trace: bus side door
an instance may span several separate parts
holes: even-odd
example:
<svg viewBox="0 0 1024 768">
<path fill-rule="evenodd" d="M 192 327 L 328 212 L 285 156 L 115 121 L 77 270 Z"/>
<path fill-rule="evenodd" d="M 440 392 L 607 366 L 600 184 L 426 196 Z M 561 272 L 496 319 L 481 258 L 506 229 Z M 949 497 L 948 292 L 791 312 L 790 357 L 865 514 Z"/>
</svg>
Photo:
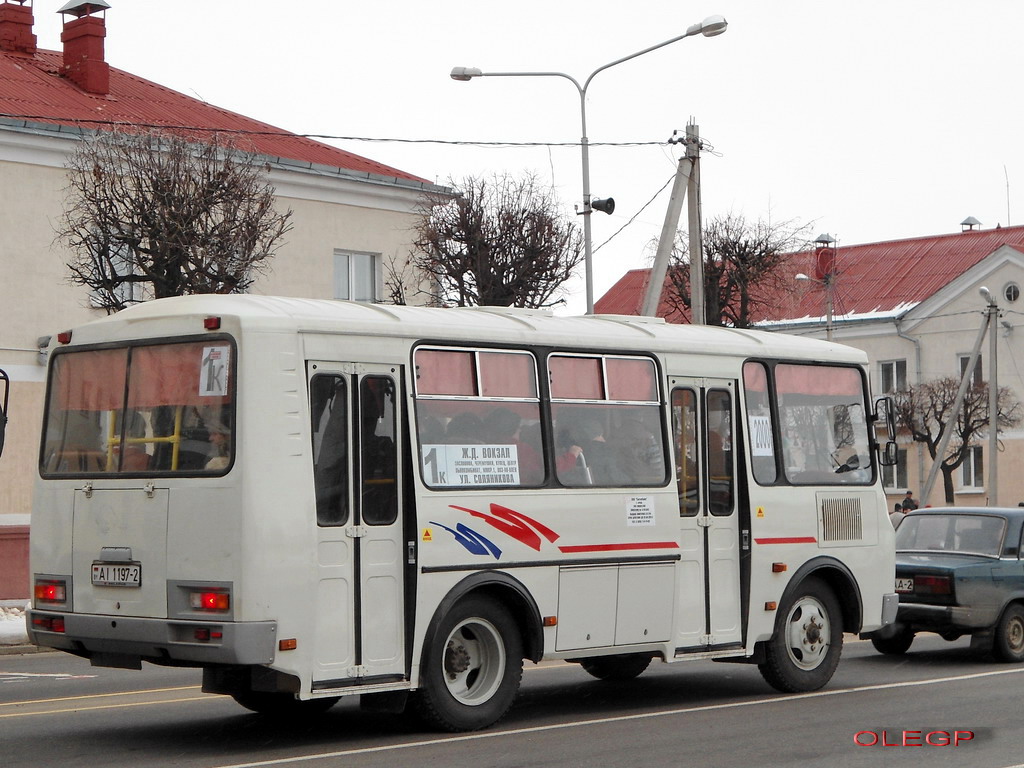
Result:
<svg viewBox="0 0 1024 768">
<path fill-rule="evenodd" d="M 317 517 L 317 589 L 314 675 L 313 688 L 329 688 L 343 685 L 379 683 L 406 678 L 404 623 L 405 607 L 401 460 L 401 366 L 319 363 L 309 364 L 309 379 Z"/>
<path fill-rule="evenodd" d="M 740 539 L 736 476 L 735 385 L 731 380 L 674 378 L 670 379 L 674 447 L 676 459 L 681 535 L 681 554 L 677 636 L 676 647 L 681 650 L 697 650 L 736 645 L 742 641 L 740 566 Z"/>
</svg>

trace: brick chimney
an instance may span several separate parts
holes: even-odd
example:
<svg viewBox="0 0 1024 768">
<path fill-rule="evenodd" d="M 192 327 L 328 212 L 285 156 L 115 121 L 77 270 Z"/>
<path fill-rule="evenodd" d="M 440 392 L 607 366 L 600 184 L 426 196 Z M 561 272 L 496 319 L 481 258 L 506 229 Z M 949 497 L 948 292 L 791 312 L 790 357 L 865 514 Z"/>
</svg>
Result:
<svg viewBox="0 0 1024 768">
<path fill-rule="evenodd" d="M 109 65 L 104 61 L 105 15 L 93 16 L 97 12 L 104 13 L 111 6 L 104 0 L 71 0 L 57 12 L 75 16 L 75 20 L 65 21 L 61 37 L 64 46 L 62 71 L 64 75 L 86 92 L 102 95 L 109 93 Z"/>
<path fill-rule="evenodd" d="M 25 7 L 26 0 L 14 0 L 14 2 L 3 2 L 0 6 L 0 51 L 33 54 L 37 49 L 37 39 L 32 30 L 34 21 L 31 5 Z"/>
</svg>

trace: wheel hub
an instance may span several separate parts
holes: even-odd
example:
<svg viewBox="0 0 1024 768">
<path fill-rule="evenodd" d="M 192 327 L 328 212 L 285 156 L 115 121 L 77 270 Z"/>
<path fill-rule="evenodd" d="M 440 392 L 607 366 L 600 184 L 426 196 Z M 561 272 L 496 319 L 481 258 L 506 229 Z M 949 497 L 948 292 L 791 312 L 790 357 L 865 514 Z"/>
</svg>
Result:
<svg viewBox="0 0 1024 768">
<path fill-rule="evenodd" d="M 466 671 L 470 666 L 471 658 L 467 649 L 461 643 L 457 644 L 454 640 L 449 642 L 445 652 L 444 665 L 445 671 L 449 677 L 454 679 L 458 675 Z"/>
</svg>

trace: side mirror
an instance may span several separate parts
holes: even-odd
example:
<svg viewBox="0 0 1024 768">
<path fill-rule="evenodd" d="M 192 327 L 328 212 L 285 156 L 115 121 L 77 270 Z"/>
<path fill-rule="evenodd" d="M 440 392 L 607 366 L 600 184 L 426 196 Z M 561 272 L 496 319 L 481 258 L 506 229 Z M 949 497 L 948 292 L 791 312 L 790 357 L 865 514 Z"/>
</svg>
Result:
<svg viewBox="0 0 1024 768">
<path fill-rule="evenodd" d="M 876 432 L 876 445 L 879 449 L 879 463 L 885 466 L 892 466 L 897 463 L 898 451 L 896 440 L 897 432 L 895 414 L 895 403 L 891 397 L 886 396 L 876 400 L 872 417 Z M 878 440 L 877 433 L 880 429 L 882 423 L 886 433 L 884 440 Z"/>
<path fill-rule="evenodd" d="M 3 386 L 2 404 L 0 404 L 0 454 L 2 454 L 3 450 L 7 419 L 8 401 L 10 385 L 10 381 L 8 375 L 2 370 L 0 370 L 0 382 Z"/>
</svg>

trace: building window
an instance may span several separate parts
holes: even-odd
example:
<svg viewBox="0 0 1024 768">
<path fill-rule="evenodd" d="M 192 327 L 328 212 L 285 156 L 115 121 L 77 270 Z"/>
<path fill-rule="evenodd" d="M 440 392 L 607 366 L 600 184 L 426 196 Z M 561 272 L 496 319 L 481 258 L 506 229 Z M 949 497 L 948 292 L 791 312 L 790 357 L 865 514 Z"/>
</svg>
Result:
<svg viewBox="0 0 1024 768">
<path fill-rule="evenodd" d="M 379 301 L 381 293 L 380 289 L 381 283 L 380 254 L 335 250 L 334 255 L 334 298 L 358 301 L 371 302 Z"/>
<path fill-rule="evenodd" d="M 1003 293 L 1004 299 L 1009 303 L 1013 303 L 1017 301 L 1021 293 L 1019 286 L 1014 282 L 1010 282 L 1004 286 Z"/>
<path fill-rule="evenodd" d="M 882 474 L 883 486 L 889 492 L 904 489 L 909 485 L 909 481 L 907 467 L 907 450 L 902 448 L 897 450 L 897 461 L 895 465 L 887 466 L 882 466 Z"/>
<path fill-rule="evenodd" d="M 971 384 L 975 386 L 982 384 L 983 380 L 982 373 L 982 355 L 978 355 L 971 379 Z M 961 380 L 965 372 L 970 361 L 970 355 L 966 354 L 958 356 L 958 369 Z"/>
<path fill-rule="evenodd" d="M 968 448 L 967 455 L 964 462 L 961 467 L 961 487 L 965 490 L 976 490 L 984 487 L 984 468 L 982 448 L 979 446 L 972 446 Z"/>
<path fill-rule="evenodd" d="M 899 391 L 903 391 L 907 389 L 907 366 L 905 358 L 904 360 L 883 361 L 879 363 L 881 388 L 881 393 L 886 394 L 890 394 Z"/>
</svg>

